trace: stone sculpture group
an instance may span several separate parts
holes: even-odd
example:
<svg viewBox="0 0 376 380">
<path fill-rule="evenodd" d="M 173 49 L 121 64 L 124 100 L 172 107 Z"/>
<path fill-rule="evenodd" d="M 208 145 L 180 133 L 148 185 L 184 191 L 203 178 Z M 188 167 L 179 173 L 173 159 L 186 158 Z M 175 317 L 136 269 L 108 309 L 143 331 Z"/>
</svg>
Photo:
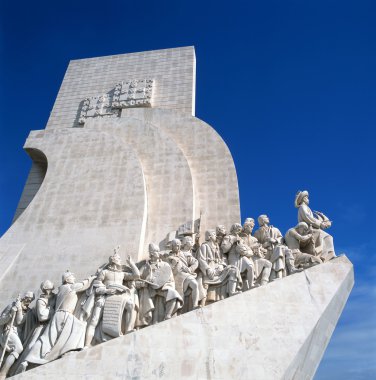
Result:
<svg viewBox="0 0 376 380">
<path fill-rule="evenodd" d="M 116 247 L 106 263 L 85 280 L 77 282 L 72 272 L 68 271 L 62 275 L 62 284 L 54 293 L 54 286 L 50 280 L 43 281 L 40 287 L 41 292 L 33 307 L 34 293 L 29 291 L 8 305 L 0 314 L 0 341 L 1 347 L 0 380 L 59 358 L 71 351 L 77 351 L 201 307 L 211 303 L 263 285 L 329 260 L 335 256 L 332 236 L 323 231 L 331 226 L 331 221 L 321 212 L 313 212 L 309 207 L 309 195 L 307 191 L 299 191 L 295 198 L 295 205 L 298 209 L 298 223 L 283 236 L 278 228 L 272 226 L 267 215 L 259 215 L 258 220 L 259 228 L 252 236 L 255 220 L 247 217 L 242 227 L 239 223 L 233 224 L 229 232 L 221 225 L 205 232 L 205 242 L 199 245 L 199 235 L 195 240 L 189 235 L 171 241 L 169 250 L 161 252 L 157 244 L 150 243 L 149 248 L 149 259 L 135 264 L 129 255 L 124 266 Z"/>
</svg>

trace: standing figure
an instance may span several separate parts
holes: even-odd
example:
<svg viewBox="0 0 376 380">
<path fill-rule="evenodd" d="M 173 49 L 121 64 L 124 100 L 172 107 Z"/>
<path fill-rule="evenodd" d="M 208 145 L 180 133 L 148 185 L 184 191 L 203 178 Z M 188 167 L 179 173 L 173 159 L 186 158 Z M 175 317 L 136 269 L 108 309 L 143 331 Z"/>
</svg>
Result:
<svg viewBox="0 0 376 380">
<path fill-rule="evenodd" d="M 217 243 L 217 238 L 215 230 L 208 230 L 205 234 L 206 241 L 201 246 L 198 258 L 200 271 L 206 294 L 202 304 L 205 305 L 208 297 L 211 302 L 221 299 L 240 293 L 237 287 L 242 287 L 240 273 L 237 267 L 232 265 L 227 265 L 221 254 L 220 249 Z M 213 294 L 210 298 L 207 293 L 211 291 L 209 287 L 213 289 L 214 296 Z"/>
<path fill-rule="evenodd" d="M 4 380 L 14 362 L 18 359 L 24 348 L 17 329 L 25 323 L 29 310 L 30 312 L 29 306 L 36 296 L 31 292 L 26 292 L 22 299 L 18 298 L 3 310 L 0 316 L 0 344 L 1 348 L 0 375 L 0 380 Z M 4 362 L 3 361 L 6 352 L 9 352 L 9 354 Z"/>
<path fill-rule="evenodd" d="M 238 222 L 232 225 L 230 230 L 230 234 L 226 235 L 223 239 L 221 246 L 223 253 L 228 253 L 228 263 L 238 268 L 241 275 L 246 275 L 246 281 L 242 288 L 245 290 L 247 290 L 256 286 L 255 283 L 255 276 L 254 263 L 252 259 L 253 253 L 251 249 L 245 244 L 240 236 L 239 236 L 242 231 L 242 227 Z"/>
<path fill-rule="evenodd" d="M 181 243 L 179 239 L 174 239 L 171 243 L 171 248 L 172 250 L 168 258 L 170 264 L 174 275 L 175 288 L 179 293 L 183 300 L 184 300 L 188 290 L 191 290 L 192 302 L 192 307 L 188 307 L 186 312 L 199 307 L 199 302 L 203 297 L 199 290 L 199 285 L 196 279 L 197 275 L 195 272 L 198 267 L 198 261 L 192 255 L 190 251 L 181 251 Z M 193 247 L 193 240 L 190 244 L 188 246 Z M 186 242 L 185 247 L 187 247 L 187 241 Z"/>
<path fill-rule="evenodd" d="M 86 328 L 86 322 L 80 321 L 74 314 L 78 299 L 77 293 L 85 290 L 89 288 L 95 276 L 90 276 L 89 278 L 79 282 L 76 282 L 74 274 L 67 270 L 62 276 L 62 285 L 58 288 L 58 292 L 56 296 L 55 313 L 52 317 L 47 327 L 31 349 L 27 357 L 28 363 L 39 364 L 44 364 L 60 357 L 70 351 L 78 350 L 83 348 L 84 344 Z"/>
<path fill-rule="evenodd" d="M 50 280 L 45 280 L 40 284 L 41 293 L 39 297 L 36 302 L 34 310 L 36 322 L 24 345 L 25 348 L 16 365 L 15 364 L 16 368 L 12 369 L 12 374 L 18 374 L 24 372 L 28 366 L 28 359 L 27 357 L 35 343 L 42 334 L 46 328 L 50 319 L 51 319 L 54 312 L 55 300 L 55 296 L 53 293 L 54 288 L 54 284 Z"/>
<path fill-rule="evenodd" d="M 316 256 L 307 253 L 303 253 L 301 249 L 307 248 L 308 246 L 313 244 L 312 235 L 312 231 L 305 222 L 300 222 L 294 227 L 289 229 L 286 234 L 284 239 L 288 247 L 291 251 L 294 256 L 295 260 L 295 265 L 305 269 L 311 266 L 319 264 L 322 262 L 320 258 Z"/>
<path fill-rule="evenodd" d="M 164 320 L 170 319 L 183 305 L 183 300 L 179 293 L 175 288 L 174 278 L 172 270 L 169 264 L 161 260 L 159 247 L 155 244 L 151 243 L 149 246 L 149 260 L 144 263 L 140 270 L 140 280 L 135 282 L 139 290 L 139 325 L 146 326 L 150 324 L 154 324 Z"/>
<path fill-rule="evenodd" d="M 89 347 L 95 334 L 95 331 L 100 321 L 102 322 L 99 330 L 96 335 L 96 341 L 103 342 L 119 336 L 123 335 L 123 314 L 125 309 L 125 324 L 124 328 L 126 333 L 133 331 L 136 318 L 136 313 L 133 294 L 129 288 L 124 285 L 124 281 L 131 281 L 140 279 L 140 272 L 129 255 L 127 261 L 128 266 L 131 270 L 131 273 L 126 272 L 122 265 L 121 258 L 115 249 L 114 254 L 109 257 L 108 265 L 98 273 L 94 289 L 96 297 L 93 311 L 87 327 L 85 342 L 85 347 Z"/>
<path fill-rule="evenodd" d="M 335 257 L 336 258 L 332 236 L 323 230 L 331 227 L 331 221 L 322 213 L 317 211 L 313 212 L 309 207 L 309 195 L 308 191 L 300 191 L 296 194 L 295 201 L 295 207 L 298 208 L 298 222 L 305 222 L 307 225 L 312 227 L 313 231 L 312 235 L 314 242 L 314 251 L 305 253 L 310 253 L 320 257 L 323 261 L 327 261 Z"/>
<path fill-rule="evenodd" d="M 199 244 L 197 249 L 197 244 L 194 242 L 192 237 L 190 236 L 184 236 L 181 241 L 181 242 L 182 243 L 181 250 L 184 254 L 185 255 L 189 255 L 193 256 L 193 258 L 197 259 L 197 252 L 199 248 Z"/>
<path fill-rule="evenodd" d="M 254 235 L 257 239 L 267 251 L 266 257 L 272 264 L 272 279 L 276 278 L 280 278 L 286 275 L 286 267 L 287 267 L 289 275 L 298 272 L 294 265 L 294 257 L 291 252 L 283 243 L 283 237 L 279 229 L 271 225 L 267 215 L 260 215 L 258 218 L 259 228 Z"/>
<path fill-rule="evenodd" d="M 260 285 L 264 285 L 269 282 L 271 272 L 272 264 L 269 259 L 264 256 L 268 252 L 262 246 L 255 236 L 252 236 L 252 233 L 255 223 L 253 218 L 247 218 L 243 225 L 243 229 L 239 236 L 240 236 L 243 241 L 251 250 L 253 254 L 251 257 L 254 263 L 255 279 L 259 279 Z"/>
<path fill-rule="evenodd" d="M 221 251 L 222 255 L 223 255 L 222 249 L 221 247 L 223 240 L 223 239 L 226 235 L 226 229 L 224 225 L 218 225 L 216 228 L 216 241 Z"/>
</svg>

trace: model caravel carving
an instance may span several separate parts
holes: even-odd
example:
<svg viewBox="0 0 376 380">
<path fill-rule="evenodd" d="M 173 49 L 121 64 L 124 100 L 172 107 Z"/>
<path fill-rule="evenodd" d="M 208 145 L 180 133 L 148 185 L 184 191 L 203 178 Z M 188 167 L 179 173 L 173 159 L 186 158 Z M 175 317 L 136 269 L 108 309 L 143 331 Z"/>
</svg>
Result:
<svg viewBox="0 0 376 380">
<path fill-rule="evenodd" d="M 170 243 L 171 250 L 161 252 L 156 244 L 149 244 L 149 259 L 135 264 L 129 255 L 124 266 L 119 253 L 120 247 L 115 248 L 107 263 L 86 279 L 77 282 L 72 272 L 66 271 L 62 276 L 62 285 L 53 293 L 54 286 L 48 279 L 41 284 L 41 292 L 34 307 L 29 308 L 35 294 L 29 291 L 9 304 L 3 311 L 0 318 L 1 330 L 2 364 L 0 373 L 3 379 L 9 374 L 13 375 L 56 359 L 70 351 L 80 350 L 123 335 L 217 301 L 266 284 L 271 281 L 299 272 L 311 266 L 325 262 L 335 257 L 332 237 L 322 230 L 330 227 L 331 223 L 322 212 L 312 212 L 309 207 L 308 191 L 296 194 L 295 205 L 298 209 L 298 225 L 288 230 L 284 238 L 278 229 L 270 225 L 266 214 L 258 217 L 259 228 L 253 237 L 254 220 L 248 217 L 243 226 L 235 223 L 228 234 L 221 224 L 214 230 L 205 231 L 205 241 L 200 245 L 198 235 L 193 242 L 192 236 L 185 236 L 181 239 L 173 239 Z"/>
</svg>

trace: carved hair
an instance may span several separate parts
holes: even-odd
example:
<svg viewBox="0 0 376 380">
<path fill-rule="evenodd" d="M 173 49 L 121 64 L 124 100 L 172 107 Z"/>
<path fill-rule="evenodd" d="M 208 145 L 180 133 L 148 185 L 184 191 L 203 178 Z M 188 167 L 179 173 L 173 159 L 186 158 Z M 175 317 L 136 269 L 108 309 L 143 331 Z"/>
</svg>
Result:
<svg viewBox="0 0 376 380">
<path fill-rule="evenodd" d="M 216 231 L 212 229 L 209 230 L 208 229 L 205 233 L 205 237 L 206 241 L 209 241 L 210 240 L 210 236 L 214 233 L 215 235 Z"/>
<path fill-rule="evenodd" d="M 181 241 L 178 239 L 174 239 L 171 241 L 171 245 L 172 247 L 177 246 L 181 246 Z"/>
<path fill-rule="evenodd" d="M 188 241 L 192 243 L 193 243 L 193 240 L 191 236 L 184 236 L 182 239 L 181 243 L 183 244 L 181 245 L 185 245 L 189 242 Z"/>
<path fill-rule="evenodd" d="M 40 288 L 42 291 L 42 292 L 46 290 L 52 290 L 54 289 L 54 285 L 50 280 L 46 280 L 41 283 Z"/>
<path fill-rule="evenodd" d="M 265 214 L 263 214 L 259 216 L 258 219 L 258 223 L 260 226 L 264 225 L 264 223 L 263 219 L 268 217 L 267 216 L 266 214 Z"/>
<path fill-rule="evenodd" d="M 236 223 L 232 225 L 230 231 L 230 233 L 235 233 L 236 230 L 241 230 L 242 228 L 241 224 L 237 223 Z"/>
<path fill-rule="evenodd" d="M 159 251 L 157 252 L 161 251 L 160 250 L 158 245 L 154 243 L 150 243 L 148 248 L 149 252 Z"/>
</svg>

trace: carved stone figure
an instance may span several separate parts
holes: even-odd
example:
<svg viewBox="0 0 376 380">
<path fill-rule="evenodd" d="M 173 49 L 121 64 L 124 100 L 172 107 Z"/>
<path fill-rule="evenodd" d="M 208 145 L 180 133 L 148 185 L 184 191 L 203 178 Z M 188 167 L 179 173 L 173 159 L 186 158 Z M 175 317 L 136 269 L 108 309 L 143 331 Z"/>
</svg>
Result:
<svg viewBox="0 0 376 380">
<path fill-rule="evenodd" d="M 0 375 L 0 380 L 4 380 L 14 362 L 18 359 L 24 348 L 19 335 L 19 327 L 25 323 L 27 315 L 30 309 L 29 308 L 30 303 L 34 300 L 35 296 L 32 292 L 26 292 L 22 299 L 18 298 L 3 310 L 0 316 L 0 344 L 1 348 Z M 10 353 L 9 354 L 4 362 L 3 361 L 6 352 Z"/>
<path fill-rule="evenodd" d="M 145 326 L 169 319 L 182 307 L 183 300 L 179 293 L 175 288 L 174 278 L 172 270 L 169 264 L 161 260 L 159 247 L 155 244 L 151 243 L 149 246 L 149 260 L 144 263 L 140 270 L 140 280 L 136 282 L 139 292 L 140 305 L 139 308 L 139 321 L 141 326 Z"/>
<path fill-rule="evenodd" d="M 252 233 L 255 223 L 253 218 L 247 218 L 244 223 L 242 231 L 239 236 L 240 236 L 242 240 L 250 249 L 249 253 L 252 255 L 248 256 L 253 260 L 254 266 L 255 275 L 255 279 L 259 279 L 260 285 L 264 285 L 269 282 L 271 271 L 272 265 L 270 261 L 264 257 L 267 252 L 265 248 L 263 248 L 259 242 L 256 237 L 252 236 Z"/>
<path fill-rule="evenodd" d="M 260 215 L 258 218 L 259 228 L 254 235 L 257 239 L 267 251 L 266 257 L 272 264 L 272 278 L 280 278 L 287 274 L 286 271 L 286 266 L 290 275 L 298 271 L 294 265 L 294 257 L 291 252 L 283 243 L 283 237 L 279 229 L 270 225 L 269 219 L 267 215 Z"/>
<path fill-rule="evenodd" d="M 181 247 L 181 251 L 186 255 L 190 255 L 194 257 L 193 258 L 197 259 L 197 252 L 199 248 L 199 244 L 197 250 L 197 242 L 193 240 L 194 239 L 190 236 L 184 236 L 181 241 L 182 245 Z"/>
<path fill-rule="evenodd" d="M 192 308 L 188 308 L 188 311 L 197 308 L 199 305 L 199 301 L 203 298 L 203 294 L 201 294 L 198 283 L 196 279 L 197 275 L 195 272 L 198 267 L 198 261 L 192 255 L 190 251 L 181 251 L 181 242 L 178 238 L 171 241 L 171 248 L 172 250 L 168 258 L 174 275 L 175 288 L 179 293 L 183 300 L 189 289 L 191 291 L 192 301 Z M 192 248 L 194 243 L 188 240 L 188 242 L 193 244 L 188 244 L 188 247 Z M 185 247 L 187 247 L 187 240 L 185 242 Z"/>
<path fill-rule="evenodd" d="M 327 261 L 336 256 L 334 248 L 333 239 L 331 235 L 324 231 L 331 226 L 331 221 L 321 212 L 315 211 L 313 213 L 309 206 L 309 195 L 308 191 L 300 191 L 296 194 L 295 201 L 295 207 L 298 208 L 298 222 L 304 222 L 313 229 L 314 248 L 314 252 L 307 252 L 315 255 L 316 256 L 320 256 L 323 261 Z"/>
<path fill-rule="evenodd" d="M 50 319 L 51 319 L 55 309 L 55 295 L 52 293 L 54 289 L 54 285 L 50 280 L 46 280 L 41 283 L 40 287 L 41 293 L 36 302 L 35 308 L 33 309 L 35 320 L 35 324 L 29 328 L 28 336 L 24 344 L 25 348 L 16 364 L 14 369 L 11 370 L 11 375 L 24 372 L 28 366 L 28 355 L 31 351 L 34 345 L 46 328 Z"/>
<path fill-rule="evenodd" d="M 204 306 L 207 300 L 214 301 L 221 299 L 240 293 L 239 289 L 242 284 L 240 273 L 237 267 L 232 265 L 228 265 L 225 259 L 221 254 L 220 249 L 217 243 L 217 238 L 215 230 L 208 230 L 205 234 L 206 241 L 201 246 L 198 257 L 199 265 L 202 275 L 203 282 L 206 292 L 210 291 L 210 287 L 216 288 L 215 296 L 208 297 L 206 293 L 203 303 Z"/>
<path fill-rule="evenodd" d="M 255 276 L 254 263 L 252 259 L 253 253 L 251 249 L 245 244 L 240 236 L 239 236 L 242 231 L 242 226 L 238 223 L 232 224 L 232 226 L 229 234 L 224 237 L 221 246 L 223 253 L 228 253 L 228 263 L 238 268 L 241 274 L 246 276 L 246 281 L 242 288 L 245 290 L 255 287 Z"/>
<path fill-rule="evenodd" d="M 96 296 L 94 309 L 88 324 L 85 341 L 85 347 L 88 347 L 92 342 L 97 326 L 101 320 L 101 325 L 99 330 L 96 335 L 96 340 L 102 342 L 123 335 L 122 327 L 123 314 L 125 309 L 125 333 L 133 331 L 136 318 L 136 313 L 133 295 L 130 288 L 124 285 L 124 281 L 138 280 L 140 277 L 140 272 L 129 255 L 127 261 L 128 266 L 131 270 L 131 273 L 126 272 L 123 267 L 120 257 L 115 249 L 114 254 L 109 257 L 109 262 L 106 268 L 100 271 L 97 277 L 94 287 Z"/>
<path fill-rule="evenodd" d="M 226 233 L 226 229 L 224 225 L 218 225 L 216 228 L 216 236 L 217 240 L 216 241 L 219 247 L 221 248 L 221 246 L 223 239 L 227 232 Z"/>
<path fill-rule="evenodd" d="M 84 347 L 85 334 L 86 330 L 86 322 L 80 321 L 74 314 L 78 299 L 77 293 L 85 290 L 89 288 L 95 276 L 91 276 L 83 281 L 76 282 L 74 274 L 67 270 L 62 276 L 62 285 L 58 288 L 58 292 L 56 296 L 55 310 L 56 310 L 47 327 L 31 349 L 27 357 L 27 362 L 35 364 L 44 364 L 60 357 L 70 351 L 81 349 Z"/>
<path fill-rule="evenodd" d="M 322 262 L 319 257 L 306 253 L 302 253 L 302 249 L 314 244 L 313 238 L 312 231 L 305 222 L 300 222 L 294 227 L 289 229 L 286 234 L 284 239 L 288 247 L 291 251 L 294 256 L 295 260 L 295 265 L 298 267 L 307 268 L 313 265 L 319 264 Z M 310 251 L 312 250 L 309 248 L 307 249 Z"/>
</svg>

